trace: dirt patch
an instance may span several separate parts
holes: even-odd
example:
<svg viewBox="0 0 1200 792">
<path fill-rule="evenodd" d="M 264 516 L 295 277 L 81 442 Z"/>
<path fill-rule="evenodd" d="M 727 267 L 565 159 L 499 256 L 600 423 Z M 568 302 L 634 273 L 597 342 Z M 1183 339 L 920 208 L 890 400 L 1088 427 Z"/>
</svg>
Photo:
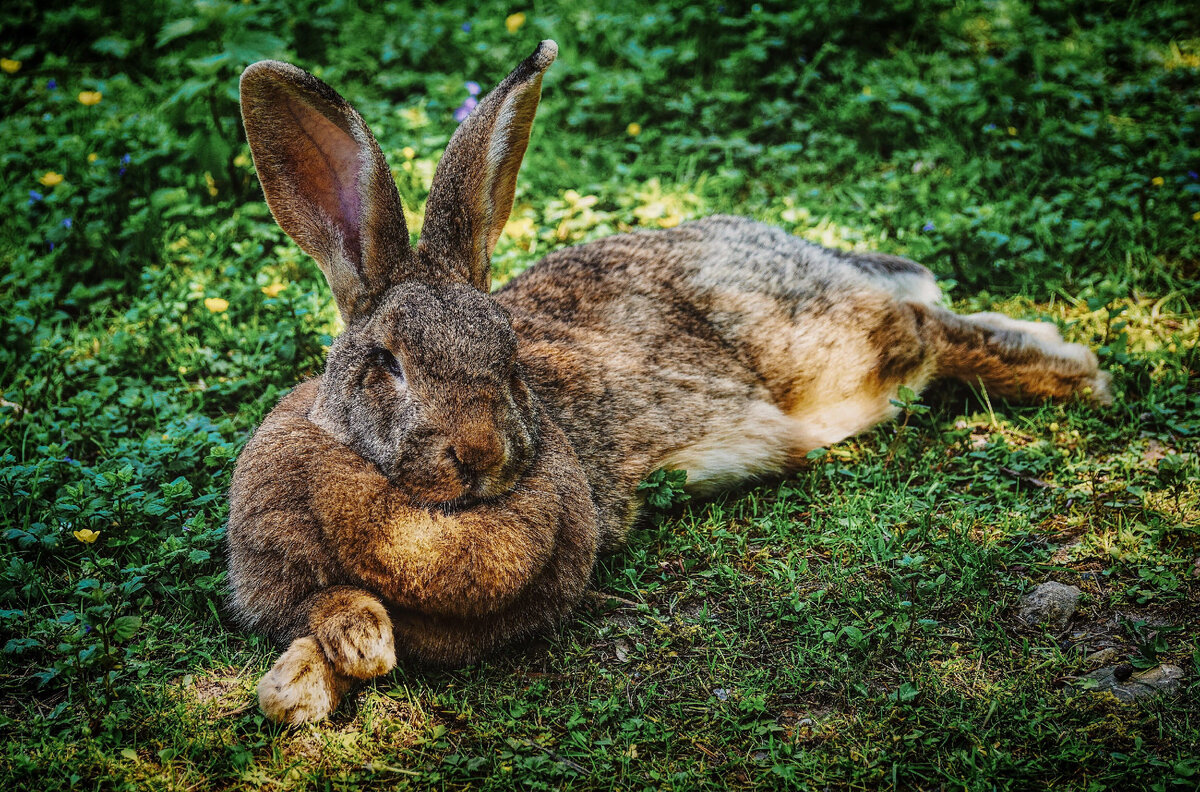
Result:
<svg viewBox="0 0 1200 792">
<path fill-rule="evenodd" d="M 239 669 L 228 666 L 185 675 L 174 682 L 181 698 L 206 710 L 209 718 L 219 719 L 238 715 L 257 705 L 254 678 L 247 673 L 245 668 Z"/>
</svg>

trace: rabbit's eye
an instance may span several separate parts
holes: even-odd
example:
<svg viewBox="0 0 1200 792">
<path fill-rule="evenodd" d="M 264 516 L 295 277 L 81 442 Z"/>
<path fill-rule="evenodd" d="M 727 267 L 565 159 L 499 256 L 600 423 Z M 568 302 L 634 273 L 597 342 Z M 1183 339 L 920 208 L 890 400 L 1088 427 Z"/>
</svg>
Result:
<svg viewBox="0 0 1200 792">
<path fill-rule="evenodd" d="M 371 354 L 371 362 L 394 376 L 400 378 L 404 376 L 403 368 L 390 351 L 381 347 L 376 347 Z"/>
</svg>

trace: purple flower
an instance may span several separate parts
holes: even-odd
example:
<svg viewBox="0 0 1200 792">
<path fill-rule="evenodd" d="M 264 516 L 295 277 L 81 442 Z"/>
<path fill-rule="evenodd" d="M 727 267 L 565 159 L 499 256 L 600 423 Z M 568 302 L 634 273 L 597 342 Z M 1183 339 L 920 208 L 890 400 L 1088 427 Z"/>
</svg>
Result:
<svg viewBox="0 0 1200 792">
<path fill-rule="evenodd" d="M 36 191 L 30 190 L 29 193 L 29 205 L 43 200 L 44 196 L 40 193 Z"/>
<path fill-rule="evenodd" d="M 926 232 L 931 232 L 935 230 L 935 225 L 931 220 L 924 225 L 922 230 Z"/>
<path fill-rule="evenodd" d="M 121 163 L 125 165 L 130 164 L 131 160 L 131 156 L 127 153 L 121 157 Z"/>
<path fill-rule="evenodd" d="M 463 102 L 454 112 L 453 116 L 458 123 L 462 123 L 470 114 L 473 109 L 477 106 L 478 102 L 475 98 L 468 96 Z"/>
<path fill-rule="evenodd" d="M 58 86 L 55 79 L 50 79 L 47 84 L 48 90 L 56 90 Z"/>
<path fill-rule="evenodd" d="M 73 224 L 72 218 L 68 217 L 63 220 L 62 223 L 63 226 L 68 229 L 71 229 Z"/>
<path fill-rule="evenodd" d="M 118 174 L 119 176 L 123 176 L 126 172 L 126 168 L 122 166 L 119 170 Z"/>
<path fill-rule="evenodd" d="M 481 87 L 476 81 L 469 81 L 465 83 L 465 87 L 469 95 L 473 97 L 479 95 L 481 91 Z"/>
<path fill-rule="evenodd" d="M 1200 174 L 1192 170 L 1188 170 L 1187 174 L 1191 179 L 1195 180 L 1200 179 Z"/>
<path fill-rule="evenodd" d="M 50 243 L 49 241 L 49 251 L 54 251 L 55 247 L 55 243 L 51 241 Z"/>
<path fill-rule="evenodd" d="M 461 24 L 461 29 L 463 32 L 467 32 L 469 33 L 472 29 L 472 22 L 468 21 Z"/>
<path fill-rule="evenodd" d="M 67 464 L 73 464 L 74 460 L 70 457 L 66 455 L 63 459 L 63 462 Z"/>
<path fill-rule="evenodd" d="M 85 634 L 87 633 L 91 633 L 93 629 L 91 625 L 85 625 Z"/>
<path fill-rule="evenodd" d="M 984 127 L 984 131 L 994 131 L 999 127 L 994 123 L 989 123 Z"/>
</svg>

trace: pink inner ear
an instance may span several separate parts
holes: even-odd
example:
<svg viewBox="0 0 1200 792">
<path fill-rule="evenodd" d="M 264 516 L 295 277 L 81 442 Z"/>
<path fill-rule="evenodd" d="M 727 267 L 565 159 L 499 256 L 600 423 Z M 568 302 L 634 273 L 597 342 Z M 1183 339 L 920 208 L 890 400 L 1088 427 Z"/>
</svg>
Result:
<svg viewBox="0 0 1200 792">
<path fill-rule="evenodd" d="M 360 166 L 359 147 L 353 137 L 321 113 L 297 97 L 289 96 L 285 105 L 301 134 L 277 142 L 291 161 L 295 190 L 298 195 L 320 208 L 341 234 L 343 242 L 342 249 L 352 266 L 362 274 L 362 255 L 360 235 L 362 217 L 361 200 L 358 182 Z"/>
</svg>

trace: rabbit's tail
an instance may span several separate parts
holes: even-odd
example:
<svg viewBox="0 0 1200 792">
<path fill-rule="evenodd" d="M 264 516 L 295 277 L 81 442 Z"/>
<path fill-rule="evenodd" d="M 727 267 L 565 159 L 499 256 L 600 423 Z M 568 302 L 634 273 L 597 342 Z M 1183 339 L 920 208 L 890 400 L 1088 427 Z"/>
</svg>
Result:
<svg viewBox="0 0 1200 792">
<path fill-rule="evenodd" d="M 1099 368 L 1095 354 L 1084 346 L 1064 341 L 1056 327 L 1049 323 L 1016 320 L 998 313 L 955 314 L 939 307 L 922 306 L 927 318 L 928 339 L 933 342 L 936 352 L 936 376 L 953 378 L 985 388 L 988 394 L 1017 401 L 1049 399 L 1061 401 L 1080 396 L 1103 404 L 1111 403 L 1110 376 Z"/>
<path fill-rule="evenodd" d="M 942 292 L 933 273 L 922 265 L 903 257 L 868 251 L 841 252 L 828 251 L 829 254 L 853 266 L 863 275 L 867 276 L 877 287 L 889 294 L 898 302 L 909 302 L 927 305 L 939 305 L 942 299 Z"/>
</svg>

